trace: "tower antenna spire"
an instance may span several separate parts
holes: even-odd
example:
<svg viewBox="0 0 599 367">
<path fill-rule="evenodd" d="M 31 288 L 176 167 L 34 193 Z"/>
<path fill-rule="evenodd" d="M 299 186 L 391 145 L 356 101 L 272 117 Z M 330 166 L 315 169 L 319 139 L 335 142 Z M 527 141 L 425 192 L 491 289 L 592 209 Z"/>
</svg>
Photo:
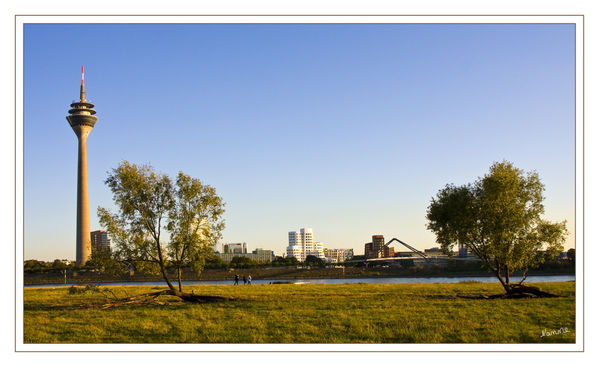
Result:
<svg viewBox="0 0 599 367">
<path fill-rule="evenodd" d="M 84 76 L 84 68 L 82 65 L 81 70 L 81 79 L 80 96 L 80 100 L 81 102 L 85 102 L 85 95 Z"/>
</svg>

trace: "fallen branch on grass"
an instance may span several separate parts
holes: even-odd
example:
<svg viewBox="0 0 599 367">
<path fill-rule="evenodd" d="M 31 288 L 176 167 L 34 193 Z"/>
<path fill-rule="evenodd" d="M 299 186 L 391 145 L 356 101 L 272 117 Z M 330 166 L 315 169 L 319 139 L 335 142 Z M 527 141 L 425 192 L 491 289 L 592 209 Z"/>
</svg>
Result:
<svg viewBox="0 0 599 367">
<path fill-rule="evenodd" d="M 81 294 L 89 292 L 95 292 L 103 295 L 106 303 L 99 306 L 96 304 L 83 304 L 70 306 L 74 308 L 83 308 L 98 307 L 105 309 L 128 305 L 164 305 L 170 302 L 158 301 L 157 298 L 161 296 L 173 296 L 186 303 L 203 303 L 223 301 L 227 301 L 232 300 L 232 298 L 217 296 L 198 295 L 193 292 L 191 293 L 182 292 L 170 289 L 133 296 L 128 296 L 126 292 L 127 297 L 123 298 L 119 298 L 112 290 L 102 288 L 89 284 L 84 287 L 77 287 L 73 286 L 68 289 L 68 294 Z"/>
<path fill-rule="evenodd" d="M 144 305 L 164 305 L 168 303 L 155 300 L 161 296 L 174 296 L 185 302 L 192 303 L 203 303 L 223 301 L 227 301 L 232 300 L 232 298 L 217 296 L 198 295 L 193 293 L 188 293 L 171 290 L 165 290 L 119 299 L 113 302 L 102 305 L 101 308 L 104 309 L 127 305 L 137 304 Z"/>
</svg>

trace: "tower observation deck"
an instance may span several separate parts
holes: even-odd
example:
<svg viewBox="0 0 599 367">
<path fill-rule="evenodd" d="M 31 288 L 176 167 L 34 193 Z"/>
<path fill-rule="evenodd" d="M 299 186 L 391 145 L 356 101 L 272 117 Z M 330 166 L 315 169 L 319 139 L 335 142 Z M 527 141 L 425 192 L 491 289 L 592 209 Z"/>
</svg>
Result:
<svg viewBox="0 0 599 367">
<path fill-rule="evenodd" d="M 87 152 L 86 147 L 87 137 L 97 121 L 96 112 L 92 103 L 86 101 L 85 97 L 84 74 L 84 70 L 82 66 L 82 72 L 80 92 L 80 100 L 73 102 L 70 106 L 69 114 L 66 118 L 78 138 L 78 164 L 77 187 L 77 207 L 76 262 L 79 266 L 85 264 L 91 255 L 91 243 L 89 213 L 89 203 L 87 169 Z"/>
</svg>

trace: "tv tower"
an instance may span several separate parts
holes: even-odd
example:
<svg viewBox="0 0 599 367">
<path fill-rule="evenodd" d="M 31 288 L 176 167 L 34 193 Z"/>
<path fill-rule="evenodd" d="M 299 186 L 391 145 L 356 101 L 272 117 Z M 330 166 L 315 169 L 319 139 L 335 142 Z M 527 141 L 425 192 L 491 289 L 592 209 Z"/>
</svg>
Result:
<svg viewBox="0 0 599 367">
<path fill-rule="evenodd" d="M 98 119 L 95 115 L 94 105 L 86 101 L 85 97 L 84 76 L 84 69 L 82 65 L 81 75 L 80 102 L 75 101 L 70 106 L 69 114 L 66 118 L 77 136 L 78 140 L 78 163 L 77 186 L 77 206 L 76 265 L 82 265 L 87 262 L 91 254 L 91 242 L 89 212 L 88 184 L 87 169 L 87 151 L 86 147 L 87 137 Z"/>
</svg>

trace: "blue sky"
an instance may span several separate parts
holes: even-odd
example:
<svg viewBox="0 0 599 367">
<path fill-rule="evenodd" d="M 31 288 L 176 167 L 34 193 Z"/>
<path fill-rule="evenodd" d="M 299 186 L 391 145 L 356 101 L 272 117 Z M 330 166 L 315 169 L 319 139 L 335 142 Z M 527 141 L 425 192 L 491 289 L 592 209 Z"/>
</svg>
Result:
<svg viewBox="0 0 599 367">
<path fill-rule="evenodd" d="M 425 228 L 425 212 L 432 196 L 447 183 L 465 184 L 485 174 L 492 162 L 507 159 L 523 170 L 536 170 L 546 186 L 546 219 L 567 221 L 571 233 L 566 246 L 574 248 L 574 25 L 110 25 L 47 25 L 25 25 L 24 119 L 25 206 L 25 259 L 75 258 L 75 244 L 77 143 L 66 117 L 70 102 L 78 97 L 81 64 L 86 66 L 86 96 L 96 104 L 98 121 L 88 140 L 88 158 L 91 230 L 99 229 L 96 213 L 97 206 L 112 207 L 111 194 L 103 182 L 109 170 L 123 161 L 152 164 L 156 169 L 174 176 L 180 170 L 214 186 L 227 204 L 222 242 L 247 242 L 250 250 L 261 246 L 282 253 L 287 244 L 287 232 L 304 227 L 313 227 L 316 240 L 331 248 L 353 248 L 360 254 L 373 233 L 398 238 L 420 249 L 435 247 L 434 235 Z"/>
</svg>

